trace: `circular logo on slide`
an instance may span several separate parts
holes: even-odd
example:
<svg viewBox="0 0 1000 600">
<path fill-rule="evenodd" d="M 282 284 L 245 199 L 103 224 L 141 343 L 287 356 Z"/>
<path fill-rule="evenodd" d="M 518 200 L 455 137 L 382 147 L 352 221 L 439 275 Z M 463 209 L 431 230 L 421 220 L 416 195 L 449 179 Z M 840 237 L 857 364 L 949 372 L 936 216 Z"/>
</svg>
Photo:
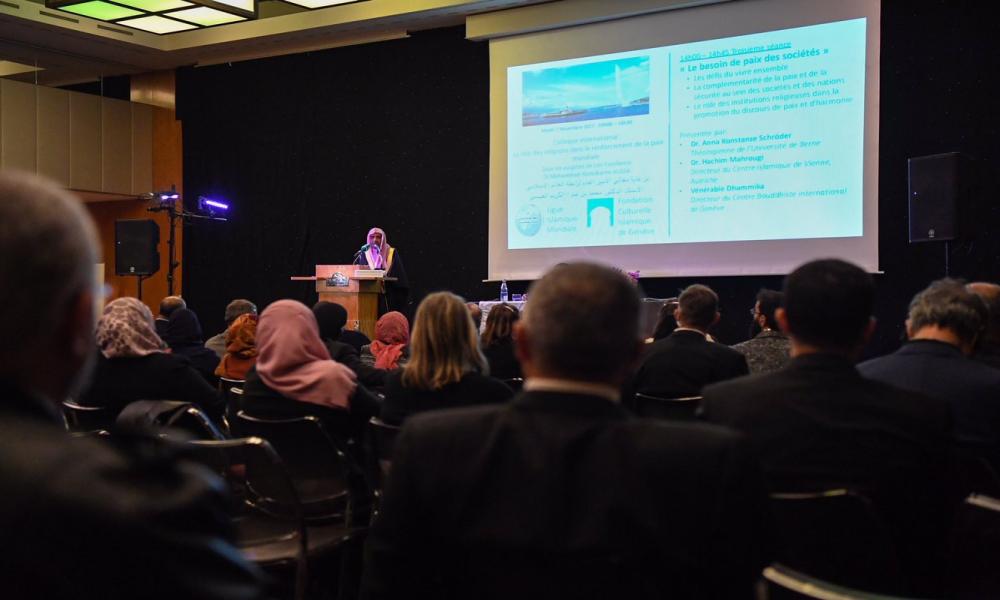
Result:
<svg viewBox="0 0 1000 600">
<path fill-rule="evenodd" d="M 515 217 L 515 224 L 518 230 L 522 235 L 530 237 L 536 235 L 540 230 L 542 222 L 541 212 L 537 206 L 532 204 L 528 204 L 519 209 Z"/>
</svg>

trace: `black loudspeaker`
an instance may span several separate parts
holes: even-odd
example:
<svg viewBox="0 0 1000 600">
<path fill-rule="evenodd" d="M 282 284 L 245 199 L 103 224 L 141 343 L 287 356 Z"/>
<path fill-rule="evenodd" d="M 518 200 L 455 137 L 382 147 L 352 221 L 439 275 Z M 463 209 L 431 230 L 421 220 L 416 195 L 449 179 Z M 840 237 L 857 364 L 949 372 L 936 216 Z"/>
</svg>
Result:
<svg viewBox="0 0 1000 600">
<path fill-rule="evenodd" d="M 969 205 L 971 188 L 969 159 L 958 151 L 940 154 L 910 158 L 908 162 L 909 206 L 909 243 L 956 240 L 967 228 L 963 221 L 972 211 Z"/>
<path fill-rule="evenodd" d="M 159 242 L 159 226 L 154 220 L 115 220 L 115 274 L 120 275 L 151 275 L 159 271 L 160 259 L 157 247 Z"/>
</svg>

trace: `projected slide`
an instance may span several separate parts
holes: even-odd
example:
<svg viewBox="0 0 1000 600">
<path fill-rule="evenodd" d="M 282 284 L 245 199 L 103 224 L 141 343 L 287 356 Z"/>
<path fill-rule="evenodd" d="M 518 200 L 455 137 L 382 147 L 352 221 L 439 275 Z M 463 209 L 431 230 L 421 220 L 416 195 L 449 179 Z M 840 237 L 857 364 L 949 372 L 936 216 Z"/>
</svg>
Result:
<svg viewBox="0 0 1000 600">
<path fill-rule="evenodd" d="M 865 61 L 866 18 L 608 55 L 512 67 L 507 70 L 508 90 L 508 248 L 513 249 L 760 240 L 857 237 L 862 235 Z"/>
</svg>

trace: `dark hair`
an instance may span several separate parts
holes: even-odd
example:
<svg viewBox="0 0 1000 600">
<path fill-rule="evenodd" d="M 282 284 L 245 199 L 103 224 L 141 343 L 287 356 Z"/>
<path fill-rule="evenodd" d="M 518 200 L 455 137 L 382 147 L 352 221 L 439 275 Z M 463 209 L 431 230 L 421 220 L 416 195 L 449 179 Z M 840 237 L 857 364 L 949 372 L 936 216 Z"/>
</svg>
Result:
<svg viewBox="0 0 1000 600">
<path fill-rule="evenodd" d="M 802 342 L 826 349 L 841 351 L 849 351 L 859 344 L 870 321 L 874 299 L 874 287 L 871 277 L 859 267 L 839 259 L 824 259 L 809 262 L 799 267 L 786 277 L 783 290 L 785 296 L 784 305 L 790 333 Z"/>
<path fill-rule="evenodd" d="M 677 325 L 674 315 L 674 312 L 678 306 L 677 298 L 668 298 L 661 307 L 658 314 L 658 319 L 651 337 L 655 340 L 660 340 L 670 335 Z"/>
<path fill-rule="evenodd" d="M 759 305 L 759 313 L 765 317 L 765 327 L 775 330 L 779 329 L 778 325 L 775 319 L 775 310 L 781 306 L 784 299 L 784 294 L 780 291 L 763 288 L 759 290 L 755 300 Z"/>
<path fill-rule="evenodd" d="M 678 299 L 678 307 L 683 325 L 699 328 L 706 329 L 712 325 L 718 312 L 718 296 L 710 287 L 700 284 L 694 284 L 684 289 Z"/>
<path fill-rule="evenodd" d="M 596 382 L 608 382 L 634 361 L 639 339 L 639 296 L 635 285 L 623 274 L 607 267 L 591 263 L 570 263 L 555 267 L 531 286 L 522 318 L 522 326 L 526 330 L 533 354 L 539 365 L 554 375 L 576 380 Z"/>
<path fill-rule="evenodd" d="M 243 314 L 257 314 L 257 308 L 254 303 L 246 299 L 235 299 L 226 306 L 224 319 L 228 327 L 235 319 Z"/>
<path fill-rule="evenodd" d="M 520 311 L 514 306 L 507 304 L 501 304 L 493 307 L 488 314 L 484 331 L 481 337 L 481 344 L 483 348 L 487 348 L 495 344 L 503 341 L 512 339 L 513 327 L 520 316 Z"/>
<path fill-rule="evenodd" d="M 312 307 L 312 311 L 317 320 L 321 339 L 337 341 L 348 319 L 348 314 L 346 308 L 336 303 L 324 301 L 319 301 Z"/>
<path fill-rule="evenodd" d="M 922 328 L 934 325 L 953 331 L 962 342 L 972 345 L 984 331 L 989 317 L 986 303 L 976 294 L 968 290 L 962 282 L 952 279 L 941 279 L 930 284 L 927 288 L 915 295 L 909 306 L 908 316 L 911 330 L 915 332 Z"/>
</svg>

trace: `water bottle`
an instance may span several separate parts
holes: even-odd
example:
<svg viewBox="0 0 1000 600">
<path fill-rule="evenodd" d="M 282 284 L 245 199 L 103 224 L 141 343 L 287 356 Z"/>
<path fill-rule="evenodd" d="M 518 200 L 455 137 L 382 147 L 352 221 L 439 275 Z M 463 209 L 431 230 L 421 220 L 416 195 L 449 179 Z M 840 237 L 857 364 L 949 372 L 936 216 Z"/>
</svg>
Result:
<svg viewBox="0 0 1000 600">
<path fill-rule="evenodd" d="M 500 288 L 500 302 L 508 302 L 508 290 L 507 285 L 505 280 L 502 280 Z"/>
</svg>

